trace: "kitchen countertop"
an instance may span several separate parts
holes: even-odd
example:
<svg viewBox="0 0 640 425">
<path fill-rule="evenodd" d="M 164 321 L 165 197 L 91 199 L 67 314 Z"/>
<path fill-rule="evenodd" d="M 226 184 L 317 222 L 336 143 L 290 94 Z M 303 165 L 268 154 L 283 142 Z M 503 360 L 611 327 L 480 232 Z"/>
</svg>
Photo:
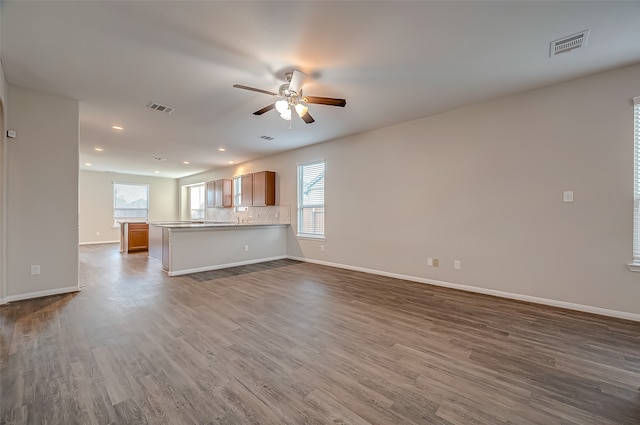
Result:
<svg viewBox="0 0 640 425">
<path fill-rule="evenodd" d="M 204 228 L 228 228 L 254 226 L 286 226 L 290 224 L 286 223 L 269 223 L 247 222 L 227 222 L 205 221 L 194 221 L 190 222 L 186 221 L 177 221 L 173 222 L 149 222 L 149 224 L 159 227 L 180 229 L 181 228 L 185 229 Z"/>
</svg>

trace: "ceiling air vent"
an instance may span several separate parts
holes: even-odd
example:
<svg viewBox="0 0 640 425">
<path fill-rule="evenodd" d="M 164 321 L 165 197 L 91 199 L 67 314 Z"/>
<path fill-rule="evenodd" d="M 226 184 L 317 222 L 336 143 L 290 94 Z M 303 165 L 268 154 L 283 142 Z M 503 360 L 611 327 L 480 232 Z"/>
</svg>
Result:
<svg viewBox="0 0 640 425">
<path fill-rule="evenodd" d="M 267 140 L 272 140 L 275 138 L 268 136 L 264 135 L 259 137 L 262 139 Z"/>
<path fill-rule="evenodd" d="M 175 108 L 165 105 L 160 104 L 155 102 L 151 102 L 146 106 L 151 109 L 169 114 L 173 112 Z"/>
<path fill-rule="evenodd" d="M 575 49 L 580 48 L 586 45 L 589 33 L 589 29 L 583 31 L 551 42 L 550 45 L 550 57 L 552 57 L 564 53 L 569 52 Z"/>
</svg>

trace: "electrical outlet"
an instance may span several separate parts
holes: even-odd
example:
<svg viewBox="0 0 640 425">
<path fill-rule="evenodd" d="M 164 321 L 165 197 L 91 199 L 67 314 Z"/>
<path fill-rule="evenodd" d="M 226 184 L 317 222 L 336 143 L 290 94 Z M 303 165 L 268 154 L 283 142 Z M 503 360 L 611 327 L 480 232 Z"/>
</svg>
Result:
<svg viewBox="0 0 640 425">
<path fill-rule="evenodd" d="M 433 262 L 433 267 L 439 267 L 439 259 L 435 259 L 434 257 Z"/>
<path fill-rule="evenodd" d="M 573 191 L 564 191 L 563 194 L 563 202 L 569 202 L 569 203 L 574 201 L 574 195 Z"/>
<path fill-rule="evenodd" d="M 96 233 L 96 236 L 100 236 L 100 232 L 98 230 Z"/>
<path fill-rule="evenodd" d="M 40 265 L 31 265 L 30 269 L 31 271 L 31 275 L 40 275 L 41 271 L 40 269 Z"/>
<path fill-rule="evenodd" d="M 249 251 L 249 245 L 244 245 L 244 251 L 247 252 Z"/>
<path fill-rule="evenodd" d="M 324 245 L 320 245 L 320 251 L 323 252 L 325 251 L 325 247 Z"/>
<path fill-rule="evenodd" d="M 456 270 L 460 270 L 461 268 L 461 261 L 459 260 L 454 260 L 454 269 Z"/>
<path fill-rule="evenodd" d="M 427 258 L 427 266 L 433 266 L 433 258 Z"/>
</svg>

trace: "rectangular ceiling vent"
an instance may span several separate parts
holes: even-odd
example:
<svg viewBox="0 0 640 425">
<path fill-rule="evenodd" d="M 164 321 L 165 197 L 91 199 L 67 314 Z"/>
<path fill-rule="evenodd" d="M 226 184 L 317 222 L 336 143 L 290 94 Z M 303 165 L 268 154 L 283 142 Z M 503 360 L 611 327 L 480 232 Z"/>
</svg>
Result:
<svg viewBox="0 0 640 425">
<path fill-rule="evenodd" d="M 577 49 L 582 47 L 586 45 L 589 33 L 589 29 L 583 31 L 551 42 L 550 45 L 550 57 L 551 57 Z"/>
<path fill-rule="evenodd" d="M 175 109 L 175 108 L 165 105 L 160 104 L 156 102 L 151 102 L 146 106 L 150 109 L 154 110 L 168 114 L 172 113 Z"/>
<path fill-rule="evenodd" d="M 272 140 L 275 138 L 268 136 L 264 135 L 259 137 L 262 139 L 267 140 Z"/>
</svg>

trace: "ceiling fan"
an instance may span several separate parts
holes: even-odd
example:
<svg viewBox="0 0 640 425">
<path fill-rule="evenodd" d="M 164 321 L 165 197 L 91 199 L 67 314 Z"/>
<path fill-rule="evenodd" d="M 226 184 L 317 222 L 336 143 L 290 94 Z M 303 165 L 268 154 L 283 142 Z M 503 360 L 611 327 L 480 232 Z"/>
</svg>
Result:
<svg viewBox="0 0 640 425">
<path fill-rule="evenodd" d="M 307 104 L 317 104 L 343 107 L 347 104 L 345 99 L 311 96 L 303 95 L 302 86 L 306 75 L 299 71 L 295 70 L 284 75 L 287 82 L 279 87 L 278 93 L 242 85 L 236 84 L 232 87 L 253 91 L 270 95 L 281 99 L 253 113 L 255 115 L 261 115 L 275 108 L 282 118 L 286 120 L 291 120 L 293 111 L 309 125 L 315 121 L 309 113 Z"/>
</svg>

